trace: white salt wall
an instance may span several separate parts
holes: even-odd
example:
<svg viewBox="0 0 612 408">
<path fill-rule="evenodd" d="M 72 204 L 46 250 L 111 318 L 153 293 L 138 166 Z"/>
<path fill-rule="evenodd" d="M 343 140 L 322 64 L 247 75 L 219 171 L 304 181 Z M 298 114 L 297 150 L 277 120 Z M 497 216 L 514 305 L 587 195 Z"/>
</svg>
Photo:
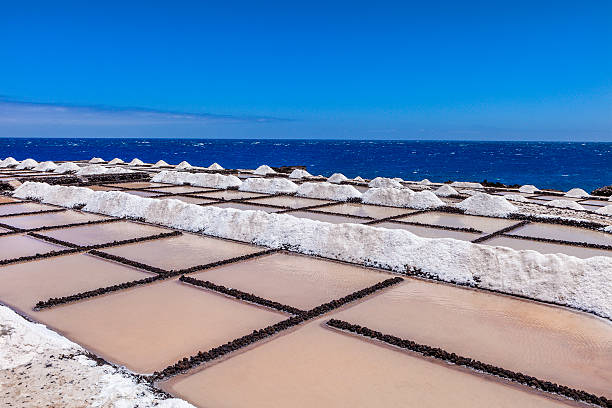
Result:
<svg viewBox="0 0 612 408">
<path fill-rule="evenodd" d="M 54 162 L 50 161 L 45 161 L 38 164 L 38 165 L 33 168 L 33 170 L 40 171 L 48 172 L 49 171 L 54 171 L 58 167 Z"/>
<path fill-rule="evenodd" d="M 584 210 L 584 207 L 582 206 L 578 203 L 573 201 L 560 199 L 558 200 L 552 200 L 547 202 L 546 205 L 552 207 L 560 208 L 564 208 L 576 210 Z"/>
<path fill-rule="evenodd" d="M 254 174 L 261 175 L 273 174 L 276 173 L 270 166 L 266 165 L 260 165 L 256 170 L 255 168 Z"/>
<path fill-rule="evenodd" d="M 348 178 L 344 175 L 341 173 L 333 173 L 327 180 L 327 182 L 332 183 L 337 183 L 335 184 L 341 183 L 344 181 L 348 180 Z"/>
<path fill-rule="evenodd" d="M 457 195 L 459 194 L 454 188 L 447 184 L 444 184 L 434 191 L 434 194 L 441 197 L 447 197 Z"/>
<path fill-rule="evenodd" d="M 0 162 L 0 168 L 3 168 L 15 166 L 20 163 L 17 160 L 12 157 L 8 157 L 1 161 Z"/>
<path fill-rule="evenodd" d="M 400 272 L 406 271 L 407 267 L 416 267 L 443 280 L 476 285 L 545 301 L 550 301 L 592 311 L 608 318 L 612 318 L 612 281 L 609 277 L 612 266 L 612 257 L 597 257 L 582 259 L 561 254 L 541 254 L 535 251 L 517 251 L 509 248 L 481 245 L 446 238 L 434 239 L 421 238 L 405 230 L 379 228 L 357 224 L 333 224 L 295 217 L 287 214 L 271 214 L 261 211 L 247 211 L 189 204 L 174 199 L 162 200 L 141 197 L 117 191 L 105 192 L 95 191 L 83 210 L 122 217 L 143 217 L 147 222 L 277 248 L 288 247 L 297 252 L 322 256 L 345 261 L 387 268 Z M 37 197 L 44 202 L 57 202 L 55 196 L 61 187 L 26 181 L 14 194 L 18 198 Z M 78 187 L 63 187 L 71 190 Z"/>
<path fill-rule="evenodd" d="M 168 171 L 164 170 L 154 176 L 151 181 L 154 182 L 181 185 L 187 184 L 193 186 L 226 189 L 230 187 L 239 187 L 242 183 L 238 177 L 231 175 L 225 175 L 213 173 L 189 173 L 173 171 Z"/>
<path fill-rule="evenodd" d="M 519 188 L 519 192 L 526 193 L 530 193 L 530 194 L 534 193 L 539 190 L 536 186 L 532 185 L 524 185 Z"/>
<path fill-rule="evenodd" d="M 19 163 L 16 167 L 16 169 L 20 170 L 25 169 L 32 169 L 38 165 L 38 163 L 36 160 L 29 158 L 28 158 Z"/>
<path fill-rule="evenodd" d="M 368 187 L 373 188 L 393 188 L 400 189 L 405 187 L 397 180 L 389 178 L 380 177 L 376 177 L 368 183 Z"/>
<path fill-rule="evenodd" d="M 429 191 L 425 191 L 415 192 L 407 188 L 397 189 L 399 188 L 386 187 L 388 188 L 370 188 L 363 194 L 362 199 L 363 203 L 419 209 L 429 209 L 445 205 L 435 194 Z"/>
<path fill-rule="evenodd" d="M 505 217 L 512 213 L 518 212 L 517 208 L 509 202 L 502 196 L 495 196 L 483 193 L 478 193 L 456 204 L 457 207 L 463 209 L 467 214 L 500 217 Z"/>
<path fill-rule="evenodd" d="M 578 188 L 574 188 L 570 190 L 565 194 L 565 197 L 576 198 L 588 197 L 589 195 L 585 190 Z"/>
<path fill-rule="evenodd" d="M 297 190 L 297 195 L 300 196 L 312 198 L 326 199 L 338 201 L 345 201 L 354 198 L 361 198 L 362 194 L 352 186 L 348 185 L 342 185 L 332 184 L 328 182 L 307 182 L 300 185 Z"/>
<path fill-rule="evenodd" d="M 472 188 L 470 189 L 477 188 L 484 188 L 480 183 L 470 182 L 464 182 L 456 181 L 452 183 L 449 185 L 455 188 Z"/>
<path fill-rule="evenodd" d="M 67 162 L 60 164 L 54 171 L 54 173 L 63 174 L 72 172 L 76 172 L 80 170 L 80 167 L 76 164 L 72 162 Z"/>
<path fill-rule="evenodd" d="M 308 172 L 306 170 L 300 169 L 296 169 L 292 171 L 292 172 L 289 176 L 289 178 L 294 179 L 300 179 L 310 177 L 312 177 L 312 175 Z"/>
<path fill-rule="evenodd" d="M 262 178 L 252 177 L 243 181 L 242 184 L 238 189 L 242 191 L 258 192 L 271 194 L 290 193 L 294 193 L 298 190 L 298 185 L 287 179 L 283 178 Z"/>
</svg>

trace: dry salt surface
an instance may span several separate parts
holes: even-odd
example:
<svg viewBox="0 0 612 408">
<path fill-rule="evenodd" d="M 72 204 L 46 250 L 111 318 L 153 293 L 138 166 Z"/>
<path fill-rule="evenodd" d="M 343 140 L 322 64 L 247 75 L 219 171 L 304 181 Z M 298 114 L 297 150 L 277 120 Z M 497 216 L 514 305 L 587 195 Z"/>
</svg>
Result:
<svg viewBox="0 0 612 408">
<path fill-rule="evenodd" d="M 124 408 L 131 407 L 188 408 L 193 406 L 182 400 L 174 398 L 166 399 L 144 384 L 140 384 L 128 373 L 108 365 L 97 365 L 95 361 L 87 357 L 85 349 L 41 325 L 27 321 L 8 308 L 0 305 L 0 407 L 54 407 L 71 408 L 94 407 L 111 407 Z"/>
</svg>

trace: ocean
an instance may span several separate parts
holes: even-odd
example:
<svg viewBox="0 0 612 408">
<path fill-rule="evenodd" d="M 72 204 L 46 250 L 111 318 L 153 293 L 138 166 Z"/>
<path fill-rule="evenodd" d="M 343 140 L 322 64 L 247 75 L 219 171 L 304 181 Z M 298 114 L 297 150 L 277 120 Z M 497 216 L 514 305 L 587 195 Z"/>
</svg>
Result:
<svg viewBox="0 0 612 408">
<path fill-rule="evenodd" d="M 31 157 L 38 161 L 51 160 L 82 160 L 97 156 L 109 160 L 115 157 L 128 161 L 135 157 L 149 163 L 162 159 L 173 165 L 185 159 L 192 165 L 207 166 L 216 162 L 227 168 L 254 168 L 262 164 L 274 166 L 287 165 L 305 165 L 310 173 L 328 176 L 335 172 L 340 172 L 351 178 L 358 176 L 373 178 L 377 176 L 398 177 L 409 180 L 429 179 L 436 182 L 451 180 L 500 182 L 508 184 L 533 184 L 540 188 L 552 188 L 562 190 L 579 187 L 589 191 L 601 186 L 612 184 L 612 143 L 496 142 L 434 141 L 365 141 L 343 140 L 270 140 L 176 139 L 121 139 L 1 138 L 0 143 L 0 159 L 11 156 L 19 160 Z"/>
</svg>

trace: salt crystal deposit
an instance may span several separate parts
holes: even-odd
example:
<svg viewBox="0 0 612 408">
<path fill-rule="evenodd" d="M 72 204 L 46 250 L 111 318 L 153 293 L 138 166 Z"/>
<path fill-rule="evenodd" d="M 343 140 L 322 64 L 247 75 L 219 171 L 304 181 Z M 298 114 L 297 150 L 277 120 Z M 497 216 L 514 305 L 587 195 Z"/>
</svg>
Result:
<svg viewBox="0 0 612 408">
<path fill-rule="evenodd" d="M 460 194 L 462 194 L 471 196 L 482 193 L 480 192 L 468 189 L 464 189 L 459 191 Z"/>
<path fill-rule="evenodd" d="M 443 197 L 455 196 L 459 194 L 454 188 L 447 184 L 444 184 L 434 191 L 434 194 L 438 196 Z"/>
<path fill-rule="evenodd" d="M 99 157 L 93 157 L 93 158 L 89 160 L 90 165 L 91 164 L 95 164 L 104 163 L 105 161 L 105 160 Z"/>
<path fill-rule="evenodd" d="M 90 165 L 79 169 L 76 173 L 76 175 L 81 176 L 91 175 L 106 174 L 116 174 L 127 173 L 131 173 L 134 171 L 127 169 L 110 167 L 106 167 L 99 165 L 93 164 L 95 165 Z"/>
<path fill-rule="evenodd" d="M 608 205 L 603 207 L 602 207 L 595 211 L 597 214 L 606 215 L 612 215 L 612 205 Z"/>
<path fill-rule="evenodd" d="M 8 157 L 1 161 L 0 162 L 0 168 L 4 168 L 16 166 L 16 165 L 20 163 L 15 159 L 12 157 Z"/>
<path fill-rule="evenodd" d="M 509 202 L 502 196 L 495 196 L 484 193 L 478 193 L 456 204 L 457 207 L 464 210 L 466 214 L 499 217 L 505 217 L 513 213 L 519 212 L 517 208 Z"/>
<path fill-rule="evenodd" d="M 168 163 L 163 160 L 159 160 L 152 166 L 155 167 L 164 167 L 171 166 Z"/>
<path fill-rule="evenodd" d="M 125 162 L 121 159 L 119 158 L 115 158 L 111 160 L 108 164 L 114 165 L 115 164 L 122 164 Z"/>
<path fill-rule="evenodd" d="M 53 171 L 58 167 L 54 162 L 50 161 L 45 161 L 38 164 L 38 165 L 33 168 L 33 170 L 38 171 L 42 171 L 46 172 Z"/>
<path fill-rule="evenodd" d="M 244 180 L 238 190 L 245 191 L 273 194 L 291 194 L 296 192 L 298 188 L 298 185 L 287 179 L 283 178 L 260 178 L 252 177 Z"/>
<path fill-rule="evenodd" d="M 557 200 L 552 200 L 547 202 L 546 205 L 552 207 L 560 208 L 564 208 L 576 210 L 583 210 L 585 209 L 581 205 L 576 202 L 568 200 L 564 200 L 561 199 Z"/>
<path fill-rule="evenodd" d="M 190 173 L 164 170 L 155 175 L 152 179 L 153 182 L 181 185 L 190 185 L 200 187 L 204 187 L 224 189 L 232 187 L 238 187 L 243 183 L 238 177 L 231 175 L 225 175 L 214 173 Z"/>
<path fill-rule="evenodd" d="M 69 173 L 75 173 L 80 170 L 80 167 L 76 164 L 72 162 L 64 162 L 66 163 L 61 163 L 54 171 L 54 173 L 62 174 Z"/>
<path fill-rule="evenodd" d="M 588 197 L 589 195 L 585 190 L 578 188 L 574 188 L 570 190 L 565 194 L 565 197 L 575 198 L 579 198 Z"/>
<path fill-rule="evenodd" d="M 426 179 L 421 180 L 419 183 L 419 184 L 428 185 L 433 184 L 430 180 L 425 178 Z"/>
<path fill-rule="evenodd" d="M 348 178 L 341 173 L 333 173 L 327 180 L 327 182 L 332 183 L 338 184 L 348 180 Z"/>
<path fill-rule="evenodd" d="M 32 169 L 38 165 L 38 163 L 36 160 L 29 158 L 28 158 L 19 163 L 16 167 L 16 169 L 20 170 L 25 169 Z"/>
<path fill-rule="evenodd" d="M 224 168 L 216 162 L 207 167 L 208 170 L 224 170 Z"/>
<path fill-rule="evenodd" d="M 469 182 L 464 182 L 456 181 L 450 184 L 450 185 L 455 188 L 461 188 L 476 189 L 480 189 L 484 188 L 481 183 Z"/>
<path fill-rule="evenodd" d="M 400 189 L 391 187 L 383 188 L 370 188 L 362 195 L 362 202 L 369 204 L 420 209 L 428 209 L 443 206 L 444 204 L 435 194 L 430 191 L 423 191 L 415 192 L 409 189 L 405 188 Z"/>
<path fill-rule="evenodd" d="M 381 177 L 376 177 L 368 183 L 368 187 L 373 188 L 393 188 L 400 189 L 404 187 L 401 183 L 394 179 Z"/>
<path fill-rule="evenodd" d="M 521 202 L 526 202 L 528 201 L 526 197 L 519 194 L 511 194 L 503 196 L 508 200 L 510 201 Z"/>
<path fill-rule="evenodd" d="M 277 172 L 270 167 L 271 166 L 265 165 L 260 165 L 256 170 L 255 168 L 254 174 L 261 175 L 274 174 Z"/>
<path fill-rule="evenodd" d="M 339 185 L 326 182 L 307 182 L 300 185 L 296 193 L 300 196 L 312 198 L 326 199 L 338 201 L 345 201 L 351 199 L 356 199 L 361 198 L 362 194 L 352 186 L 348 185 Z"/>
<path fill-rule="evenodd" d="M 176 164 L 175 169 L 178 170 L 184 170 L 193 168 L 193 166 L 189 163 L 186 161 L 182 161 L 177 165 Z"/>
<path fill-rule="evenodd" d="M 532 185 L 524 185 L 519 188 L 519 192 L 532 194 L 539 190 L 536 186 Z"/>
<path fill-rule="evenodd" d="M 612 282 L 609 278 L 609 272 L 612 268 L 612 257 L 597 257 L 582 259 L 561 254 L 541 254 L 534 251 L 495 247 L 445 238 L 430 239 L 419 237 L 405 230 L 380 228 L 352 223 L 333 224 L 280 214 L 269 214 L 262 211 L 247 211 L 189 204 L 176 200 L 162 200 L 140 197 L 117 191 L 103 192 L 97 191 L 92 194 L 83 210 L 92 212 L 123 217 L 140 217 L 151 223 L 277 248 L 289 248 L 293 251 L 356 263 L 383 267 L 402 272 L 413 266 L 442 280 L 473 285 L 592 311 L 606 317 L 612 317 Z M 511 205 L 504 198 L 481 194 L 467 199 L 459 205 L 467 210 L 499 214 L 510 211 Z M 51 199 L 61 187 L 27 181 L 15 191 L 14 196 L 19 198 L 36 197 L 45 203 Z M 486 206 L 493 207 L 483 211 Z M 344 185 L 335 187 L 352 187 Z"/>
<path fill-rule="evenodd" d="M 354 178 L 353 181 L 360 182 L 365 182 L 365 181 L 362 177 L 358 176 Z"/>
<path fill-rule="evenodd" d="M 289 176 L 289 178 L 294 179 L 299 179 L 311 177 L 313 176 L 308 172 L 306 170 L 300 169 L 294 169 Z"/>
<path fill-rule="evenodd" d="M 132 166 L 139 166 L 144 165 L 144 162 L 137 158 L 133 158 L 128 164 Z"/>
</svg>

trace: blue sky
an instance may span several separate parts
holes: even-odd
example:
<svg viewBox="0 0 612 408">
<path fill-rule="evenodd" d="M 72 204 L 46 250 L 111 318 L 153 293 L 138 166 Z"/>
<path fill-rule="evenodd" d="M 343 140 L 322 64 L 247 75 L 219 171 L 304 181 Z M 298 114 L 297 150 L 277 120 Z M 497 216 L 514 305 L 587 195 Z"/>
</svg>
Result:
<svg viewBox="0 0 612 408">
<path fill-rule="evenodd" d="M 328 2 L 81 2 L 4 2 L 0 19 L 0 136 L 192 137 L 515 140 L 612 141 L 612 1 L 531 1 Z"/>
</svg>

